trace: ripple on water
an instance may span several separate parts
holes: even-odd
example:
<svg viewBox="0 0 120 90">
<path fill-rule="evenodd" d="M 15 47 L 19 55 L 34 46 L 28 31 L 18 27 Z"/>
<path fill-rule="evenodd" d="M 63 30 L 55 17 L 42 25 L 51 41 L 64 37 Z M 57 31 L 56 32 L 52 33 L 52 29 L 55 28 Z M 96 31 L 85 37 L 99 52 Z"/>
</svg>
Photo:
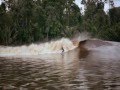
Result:
<svg viewBox="0 0 120 90">
<path fill-rule="evenodd" d="M 66 53 L 58 55 L 59 54 L 53 54 L 48 56 L 46 55 L 39 56 L 39 58 L 0 58 L 0 90 L 119 90 L 120 88 L 120 61 L 118 58 L 113 60 L 113 57 L 112 59 L 104 57 L 99 56 L 100 52 L 90 50 L 89 53 L 85 50 L 85 52 L 83 48 L 80 52 L 78 48 L 76 50 Z M 84 57 L 78 54 L 85 55 Z"/>
</svg>

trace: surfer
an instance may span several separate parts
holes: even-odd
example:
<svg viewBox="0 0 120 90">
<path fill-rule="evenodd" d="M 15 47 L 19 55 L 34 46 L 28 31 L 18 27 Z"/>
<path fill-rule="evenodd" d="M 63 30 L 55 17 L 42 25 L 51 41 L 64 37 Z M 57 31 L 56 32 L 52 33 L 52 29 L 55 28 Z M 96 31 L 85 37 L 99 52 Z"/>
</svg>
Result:
<svg viewBox="0 0 120 90">
<path fill-rule="evenodd" d="M 64 52 L 64 48 L 62 46 L 62 54 Z"/>
</svg>

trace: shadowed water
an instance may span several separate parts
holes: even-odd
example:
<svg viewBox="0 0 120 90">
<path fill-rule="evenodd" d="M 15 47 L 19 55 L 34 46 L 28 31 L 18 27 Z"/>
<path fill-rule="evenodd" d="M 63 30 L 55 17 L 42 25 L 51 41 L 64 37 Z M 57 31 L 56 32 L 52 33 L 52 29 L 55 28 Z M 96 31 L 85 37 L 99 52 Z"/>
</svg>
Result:
<svg viewBox="0 0 120 90">
<path fill-rule="evenodd" d="M 95 50 L 85 50 L 87 49 L 80 47 L 82 48 L 76 48 L 75 50 L 67 52 L 68 53 L 58 54 L 47 54 L 43 55 L 35 56 L 20 58 L 11 57 L 9 58 L 0 58 L 0 90 L 120 90 L 120 58 L 113 58 L 103 55 L 104 54 L 103 52 Z M 108 54 L 109 53 L 104 53 L 106 54 Z M 116 52 L 113 53 L 116 54 Z"/>
</svg>

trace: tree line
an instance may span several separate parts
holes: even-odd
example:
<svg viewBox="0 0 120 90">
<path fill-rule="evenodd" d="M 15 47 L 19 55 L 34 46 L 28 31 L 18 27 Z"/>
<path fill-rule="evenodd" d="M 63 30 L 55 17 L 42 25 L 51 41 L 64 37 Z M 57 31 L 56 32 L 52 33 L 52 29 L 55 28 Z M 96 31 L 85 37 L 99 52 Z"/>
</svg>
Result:
<svg viewBox="0 0 120 90">
<path fill-rule="evenodd" d="M 101 3 L 97 3 L 92 0 L 93 1 L 86 2 L 86 9 L 84 14 L 85 15 L 81 14 L 80 8 L 74 3 L 74 0 L 4 0 L 4 1 L 0 6 L 0 44 L 6 45 L 15 44 L 24 44 L 34 42 L 42 41 L 46 41 L 57 38 L 66 37 L 71 37 L 76 33 L 85 31 L 90 32 L 93 37 L 96 37 L 108 40 L 111 40 L 120 41 L 119 35 L 120 33 L 120 29 L 119 31 L 120 25 L 120 16 L 119 18 L 120 12 L 120 8 L 116 8 L 110 9 L 108 14 L 107 14 L 103 11 L 104 7 L 101 0 Z"/>
</svg>

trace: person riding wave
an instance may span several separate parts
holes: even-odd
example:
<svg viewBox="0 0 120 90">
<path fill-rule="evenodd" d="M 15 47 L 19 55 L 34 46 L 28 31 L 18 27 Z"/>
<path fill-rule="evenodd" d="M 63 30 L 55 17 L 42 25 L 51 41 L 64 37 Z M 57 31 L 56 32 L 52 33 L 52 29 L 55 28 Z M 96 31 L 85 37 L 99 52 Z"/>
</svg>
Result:
<svg viewBox="0 0 120 90">
<path fill-rule="evenodd" d="M 64 52 L 64 48 L 62 46 L 62 54 Z"/>
</svg>

